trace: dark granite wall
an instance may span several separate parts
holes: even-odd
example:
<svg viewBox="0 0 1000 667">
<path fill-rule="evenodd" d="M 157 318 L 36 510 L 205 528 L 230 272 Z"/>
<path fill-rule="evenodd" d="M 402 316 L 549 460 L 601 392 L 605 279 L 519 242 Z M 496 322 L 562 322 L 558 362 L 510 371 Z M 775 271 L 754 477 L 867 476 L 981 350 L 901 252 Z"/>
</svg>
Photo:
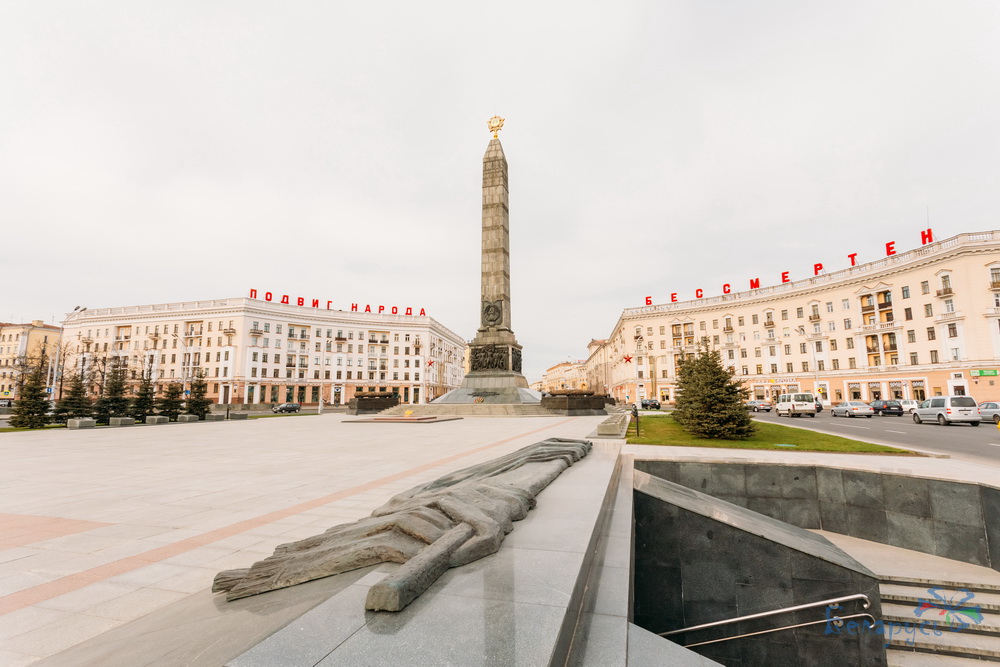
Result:
<svg viewBox="0 0 1000 667">
<path fill-rule="evenodd" d="M 802 528 L 824 530 L 985 566 L 1000 570 L 1000 490 L 980 485 L 907 476 L 812 466 L 787 466 L 771 464 L 692 463 L 651 461 L 634 461 L 636 469 L 716 497 Z"/>
<path fill-rule="evenodd" d="M 877 618 L 881 618 L 876 578 L 680 507 L 638 491 L 634 494 L 635 542 L 633 617 L 636 625 L 657 633 L 724 619 L 857 593 L 868 594 L 874 602 L 870 612 Z M 726 665 L 885 665 L 883 638 L 876 634 L 828 635 L 826 623 L 692 648 L 700 654 Z M 819 608 L 670 638 L 684 644 L 825 618 L 825 608 Z M 864 611 L 859 603 L 848 603 L 846 614 Z"/>
</svg>

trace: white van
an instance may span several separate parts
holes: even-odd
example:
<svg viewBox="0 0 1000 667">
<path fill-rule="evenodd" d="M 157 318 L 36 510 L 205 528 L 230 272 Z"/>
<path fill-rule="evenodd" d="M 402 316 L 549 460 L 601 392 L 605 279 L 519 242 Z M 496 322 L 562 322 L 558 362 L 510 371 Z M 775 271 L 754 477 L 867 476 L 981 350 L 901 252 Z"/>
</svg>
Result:
<svg viewBox="0 0 1000 667">
<path fill-rule="evenodd" d="M 792 417 L 806 415 L 815 418 L 816 414 L 816 400 L 814 395 L 810 393 L 793 393 L 791 394 L 781 394 L 775 404 L 775 411 L 777 416 L 787 416 Z"/>
</svg>

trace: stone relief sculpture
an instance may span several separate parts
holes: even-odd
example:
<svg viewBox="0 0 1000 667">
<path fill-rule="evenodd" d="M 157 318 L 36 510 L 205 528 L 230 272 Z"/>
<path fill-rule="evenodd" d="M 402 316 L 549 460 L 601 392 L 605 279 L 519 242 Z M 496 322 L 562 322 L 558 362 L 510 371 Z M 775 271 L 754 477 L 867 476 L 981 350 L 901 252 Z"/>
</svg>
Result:
<svg viewBox="0 0 1000 667">
<path fill-rule="evenodd" d="M 590 452 L 590 441 L 551 438 L 482 464 L 463 469 L 397 495 L 365 519 L 327 529 L 323 534 L 277 547 L 273 555 L 245 569 L 223 571 L 215 577 L 213 592 L 225 592 L 229 601 L 384 562 L 403 563 L 402 567 L 369 590 L 365 609 L 399 611 L 429 587 L 447 568 L 460 566 L 496 552 L 515 521 L 522 520 L 535 505 L 535 497 L 564 470 Z"/>
<path fill-rule="evenodd" d="M 482 326 L 491 327 L 499 326 L 503 319 L 503 299 L 493 301 L 483 300 L 482 315 Z"/>
<path fill-rule="evenodd" d="M 471 349 L 470 366 L 472 371 L 485 370 L 507 370 L 507 353 L 508 347 L 503 345 L 491 345 L 476 346 Z"/>
<path fill-rule="evenodd" d="M 518 373 L 522 372 L 522 354 L 520 349 L 516 348 L 511 348 L 511 370 Z"/>
</svg>

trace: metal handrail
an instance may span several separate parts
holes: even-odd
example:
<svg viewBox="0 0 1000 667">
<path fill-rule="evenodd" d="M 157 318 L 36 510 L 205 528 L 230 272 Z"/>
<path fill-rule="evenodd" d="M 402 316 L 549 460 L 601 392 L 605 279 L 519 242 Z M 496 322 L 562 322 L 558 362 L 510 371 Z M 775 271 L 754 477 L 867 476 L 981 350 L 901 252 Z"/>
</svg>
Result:
<svg viewBox="0 0 1000 667">
<path fill-rule="evenodd" d="M 841 617 L 826 618 L 814 621 L 791 625 L 744 634 L 684 645 L 687 648 L 715 643 L 774 632 L 801 627 L 826 623 L 831 622 L 838 626 L 842 625 L 844 620 L 856 618 L 867 618 L 870 622 L 869 628 L 875 628 L 876 621 L 872 615 L 867 613 L 860 613 Z"/>
<path fill-rule="evenodd" d="M 818 607 L 837 604 L 854 600 L 863 600 L 863 608 L 868 609 L 871 605 L 869 598 L 864 594 L 854 594 L 846 596 L 810 603 L 733 618 L 699 625 L 672 631 L 658 633 L 658 636 L 664 637 L 714 627 L 751 620 Z"/>
</svg>

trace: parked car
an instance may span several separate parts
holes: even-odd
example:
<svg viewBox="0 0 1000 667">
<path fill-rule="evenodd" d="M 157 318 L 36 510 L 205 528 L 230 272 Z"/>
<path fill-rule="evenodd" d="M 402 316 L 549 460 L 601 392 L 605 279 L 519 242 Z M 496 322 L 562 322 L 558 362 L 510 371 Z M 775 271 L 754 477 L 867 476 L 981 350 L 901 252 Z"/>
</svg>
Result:
<svg viewBox="0 0 1000 667">
<path fill-rule="evenodd" d="M 821 399 L 817 398 L 815 402 L 816 414 L 821 413 L 823 409 L 823 404 Z"/>
<path fill-rule="evenodd" d="M 0 408 L 6 408 L 13 407 L 13 400 L 11 399 L 0 399 Z"/>
<path fill-rule="evenodd" d="M 272 407 L 272 412 L 277 413 L 298 413 L 301 408 L 301 404 L 297 403 L 283 403 Z"/>
<path fill-rule="evenodd" d="M 872 406 L 861 401 L 845 401 L 831 408 L 831 417 L 845 416 L 846 417 L 858 417 L 863 416 L 870 419 L 874 413 Z"/>
<path fill-rule="evenodd" d="M 810 393 L 795 393 L 793 394 L 781 394 L 778 399 L 775 409 L 777 416 L 785 415 L 790 417 L 806 415 L 815 418 L 816 414 L 816 399 L 814 395 Z"/>
<path fill-rule="evenodd" d="M 968 423 L 973 426 L 980 426 L 981 417 L 978 406 L 973 398 L 969 396 L 960 396 L 951 395 L 934 397 L 923 402 L 913 414 L 913 421 L 919 424 L 925 421 L 936 422 L 940 425 L 949 425 L 953 423 Z"/>
<path fill-rule="evenodd" d="M 641 407 L 645 409 L 660 410 L 660 402 L 655 399 L 641 399 Z"/>
<path fill-rule="evenodd" d="M 903 407 L 899 401 L 893 400 L 876 400 L 870 404 L 875 414 L 882 416 L 889 414 L 901 417 L 904 413 Z"/>
<path fill-rule="evenodd" d="M 899 401 L 905 413 L 906 412 L 912 414 L 915 410 L 920 404 L 920 401 L 915 400 L 911 399 L 906 399 Z"/>
<path fill-rule="evenodd" d="M 773 406 L 769 401 L 761 400 L 751 400 L 745 403 L 745 407 L 749 410 L 756 412 L 762 411 L 769 412 L 772 410 Z"/>
<path fill-rule="evenodd" d="M 991 420 L 1000 425 L 1000 403 L 994 402 L 985 402 L 978 405 L 981 417 L 984 420 Z"/>
</svg>

